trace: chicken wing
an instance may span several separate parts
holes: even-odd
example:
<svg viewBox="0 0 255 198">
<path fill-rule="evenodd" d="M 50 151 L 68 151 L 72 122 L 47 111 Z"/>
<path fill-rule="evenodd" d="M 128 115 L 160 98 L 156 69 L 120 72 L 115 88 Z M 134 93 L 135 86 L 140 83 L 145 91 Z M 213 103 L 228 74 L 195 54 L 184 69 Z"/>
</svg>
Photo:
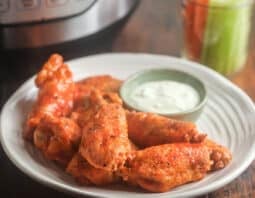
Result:
<svg viewBox="0 0 255 198">
<path fill-rule="evenodd" d="M 97 168 L 96 168 L 91 165 L 78 153 L 77 153 L 73 156 L 72 160 L 69 163 L 67 167 L 66 172 L 73 176 L 77 182 L 83 185 L 88 185 L 92 184 L 100 186 L 102 185 L 106 185 L 110 184 L 115 183 L 121 180 L 118 171 L 108 171 L 103 169 Z M 129 140 L 129 144 L 131 145 L 131 150 L 136 151 L 134 150 L 138 150 L 137 146 Z"/>
<path fill-rule="evenodd" d="M 69 114 L 72 108 L 73 104 L 74 88 L 74 84 L 72 80 L 72 74 L 68 68 L 67 65 L 63 64 L 63 58 L 57 54 L 53 54 L 49 59 L 44 65 L 41 71 L 39 72 L 35 81 L 39 91 L 36 102 L 31 112 L 28 116 L 28 118 L 25 124 L 25 128 L 23 132 L 23 135 L 26 139 L 31 140 L 33 139 L 33 133 L 35 129 L 39 123 L 42 117 L 46 115 L 65 116 Z"/>
<path fill-rule="evenodd" d="M 83 132 L 82 139 L 79 151 L 80 153 L 92 166 L 110 171 L 117 170 L 124 162 L 128 154 L 131 149 L 129 142 L 127 130 L 127 125 L 125 111 L 120 104 L 112 102 L 108 100 L 110 98 L 105 99 L 101 93 L 97 91 L 93 91 L 91 94 L 91 103 L 94 104 L 90 106 L 94 109 L 94 113 L 84 127 Z"/>
<path fill-rule="evenodd" d="M 151 146 L 164 144 L 168 143 L 185 142 L 197 143 L 201 142 L 205 139 L 206 135 L 205 134 L 201 134 L 197 131 L 196 127 L 193 123 L 180 121 L 175 120 L 154 114 L 150 113 L 140 112 L 134 112 L 136 111 L 131 112 L 127 111 L 128 134 L 130 139 L 140 147 L 147 147 Z"/>
<path fill-rule="evenodd" d="M 203 144 L 209 149 L 210 153 L 210 157 L 212 161 L 211 170 L 212 171 L 213 171 L 224 168 L 225 167 L 229 164 L 232 159 L 232 155 L 230 151 L 225 147 L 216 143 L 213 141 L 207 138 L 202 144 Z"/>
<path fill-rule="evenodd" d="M 83 185 L 88 185 L 93 184 L 98 186 L 105 185 L 113 183 L 115 183 L 120 180 L 119 176 L 117 176 L 114 172 L 101 169 L 95 168 L 88 163 L 84 158 L 79 155 L 81 154 L 76 154 L 69 163 L 66 170 L 69 174 L 73 176 L 77 182 Z"/>
<path fill-rule="evenodd" d="M 73 155 L 77 152 L 81 137 L 81 131 L 79 126 L 72 120 L 68 118 L 60 117 L 56 117 L 48 115 L 42 118 L 36 129 L 34 133 L 34 143 L 36 147 L 42 151 L 45 156 L 49 159 L 57 162 L 64 166 L 70 161 Z"/>
<path fill-rule="evenodd" d="M 35 80 L 35 84 L 38 88 L 43 87 L 44 84 L 49 81 L 53 81 L 56 80 L 57 76 L 59 74 L 60 79 L 57 79 L 58 80 L 64 80 L 61 75 L 63 75 L 59 72 L 57 72 L 58 68 L 59 70 L 61 66 L 62 68 L 63 62 L 63 58 L 61 55 L 57 54 L 52 54 L 54 55 L 51 55 L 47 62 L 44 64 L 42 70 L 38 72 L 37 76 Z"/>
<path fill-rule="evenodd" d="M 100 76 L 95 76 L 84 79 L 76 83 L 75 84 L 75 107 L 83 105 L 83 103 L 86 97 L 90 96 L 91 91 L 95 89 L 96 89 L 103 92 L 118 92 L 120 86 L 122 82 L 122 81 L 119 80 L 114 78 L 109 75 L 98 75 Z"/>
<path fill-rule="evenodd" d="M 101 92 L 97 90 L 91 90 L 93 93 L 88 97 L 84 99 L 83 104 L 75 108 L 73 112 L 71 114 L 71 118 L 76 121 L 81 128 L 83 128 L 89 121 L 94 115 L 102 103 L 115 103 L 121 105 L 122 105 L 122 101 L 118 95 L 117 93 L 110 92 L 104 93 L 106 92 Z"/>
<path fill-rule="evenodd" d="M 123 180 L 129 183 L 136 184 L 145 189 L 152 192 L 164 192 L 169 190 L 180 185 L 190 182 L 199 180 L 203 178 L 210 169 L 211 163 L 210 156 L 210 152 L 207 147 L 202 144 L 178 143 L 174 144 L 168 144 L 150 147 L 143 150 L 134 151 L 132 157 L 127 160 L 123 168 L 120 170 Z"/>
</svg>

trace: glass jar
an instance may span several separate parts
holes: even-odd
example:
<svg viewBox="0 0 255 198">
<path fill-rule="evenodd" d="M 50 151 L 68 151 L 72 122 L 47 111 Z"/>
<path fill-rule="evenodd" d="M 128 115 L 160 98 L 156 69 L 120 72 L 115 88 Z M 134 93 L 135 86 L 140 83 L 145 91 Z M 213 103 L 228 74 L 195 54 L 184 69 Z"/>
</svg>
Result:
<svg viewBox="0 0 255 198">
<path fill-rule="evenodd" d="M 253 4 L 254 0 L 183 0 L 183 6 L 182 10 L 184 22 L 184 57 L 191 60 L 196 61 L 214 69 L 215 70 L 225 75 L 229 75 L 241 69 L 245 64 L 247 58 L 247 54 L 251 24 L 251 19 Z"/>
</svg>

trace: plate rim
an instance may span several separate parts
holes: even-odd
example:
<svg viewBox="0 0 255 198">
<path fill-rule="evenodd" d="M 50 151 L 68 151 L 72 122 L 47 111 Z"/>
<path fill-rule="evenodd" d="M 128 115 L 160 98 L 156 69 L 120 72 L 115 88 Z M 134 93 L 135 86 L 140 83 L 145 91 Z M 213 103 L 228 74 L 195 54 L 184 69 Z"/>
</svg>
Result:
<svg viewBox="0 0 255 198">
<path fill-rule="evenodd" d="M 1 111 L 0 118 L 0 141 L 3 149 L 5 153 L 11 162 L 21 171 L 36 181 L 54 189 L 69 193 L 74 193 L 78 195 L 82 195 L 99 196 L 98 193 L 85 190 L 86 191 L 82 191 L 71 186 L 54 180 L 45 176 L 41 177 L 37 172 L 25 167 L 22 162 L 21 162 L 14 157 L 5 142 L 4 137 L 3 128 L 4 116 L 3 116 L 6 111 L 9 104 L 18 94 L 20 92 L 28 86 L 35 77 L 34 75 L 21 84 L 8 99 L 3 106 Z M 175 61 L 186 64 L 189 64 L 193 67 L 203 72 L 207 73 L 223 83 L 227 86 L 235 90 L 246 102 L 251 108 L 255 116 L 255 106 L 252 101 L 252 100 L 243 90 L 221 75 L 209 68 L 197 63 L 176 57 L 166 55 L 143 53 L 102 53 L 78 58 L 66 61 L 67 64 L 70 65 L 71 71 L 75 67 L 71 65 L 76 63 L 74 62 L 79 62 L 84 59 L 103 58 L 107 57 L 122 58 L 126 58 L 131 56 L 135 58 L 139 56 L 144 56 L 139 58 L 143 58 L 150 57 L 158 59 L 168 59 L 172 61 Z M 255 158 L 255 151 L 249 153 L 246 159 L 243 164 L 234 170 L 234 173 L 226 175 L 223 180 L 215 181 L 214 183 L 207 186 L 203 187 L 203 189 L 192 192 L 192 196 L 195 196 L 211 192 L 229 183 L 245 171 Z M 169 191 L 165 193 L 152 193 L 160 197 L 168 197 Z M 130 195 L 136 197 L 148 197 L 149 194 L 143 194 L 141 195 Z M 180 196 L 190 196 L 189 191 L 182 193 L 184 194 Z M 250 147 L 251 148 L 255 148 L 255 139 Z M 107 195 L 105 196 L 100 194 L 101 197 L 108 197 Z M 172 196 L 175 197 L 180 197 L 178 196 Z"/>
</svg>

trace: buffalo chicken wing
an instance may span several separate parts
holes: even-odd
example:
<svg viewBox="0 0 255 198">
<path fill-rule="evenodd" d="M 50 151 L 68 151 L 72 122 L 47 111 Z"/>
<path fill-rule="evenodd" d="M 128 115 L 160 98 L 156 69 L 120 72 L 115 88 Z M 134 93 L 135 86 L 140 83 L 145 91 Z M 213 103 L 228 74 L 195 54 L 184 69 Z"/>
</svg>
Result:
<svg viewBox="0 0 255 198">
<path fill-rule="evenodd" d="M 81 135 L 81 131 L 79 126 L 72 120 L 68 118 L 60 117 L 56 117 L 48 115 L 42 118 L 36 129 L 34 133 L 34 143 L 37 148 L 42 151 L 42 152 L 48 159 L 53 160 L 59 163 L 64 166 L 66 166 L 73 156 L 74 153 L 77 152 L 80 143 Z"/>
<path fill-rule="evenodd" d="M 82 156 L 92 165 L 97 168 L 108 170 L 116 170 L 124 163 L 128 153 L 131 149 L 131 146 L 129 142 L 127 130 L 127 124 L 125 111 L 120 104 L 112 102 L 108 97 L 106 98 L 98 91 L 93 91 L 91 94 L 91 99 L 90 103 L 94 113 L 84 127 L 82 132 L 83 134 L 81 143 L 79 151 Z"/>
<path fill-rule="evenodd" d="M 74 86 L 72 79 L 72 74 L 67 65 L 63 64 L 63 58 L 57 54 L 53 54 L 45 64 L 40 72 L 39 72 L 35 81 L 37 86 L 39 89 L 37 100 L 31 112 L 28 116 L 28 118 L 25 124 L 25 128 L 23 132 L 23 136 L 28 140 L 32 140 L 34 131 L 40 121 L 45 115 L 64 116 L 68 115 L 71 111 L 73 106 Z"/>
<path fill-rule="evenodd" d="M 83 105 L 85 99 L 90 96 L 91 91 L 96 89 L 97 90 L 104 92 L 118 92 L 120 86 L 122 82 L 122 81 L 119 80 L 112 77 L 108 75 L 99 75 L 97 76 L 89 77 L 75 83 L 75 98 L 74 103 L 75 101 L 75 107 Z"/>
<path fill-rule="evenodd" d="M 73 176 L 78 183 L 88 185 L 92 184 L 100 186 L 101 185 L 105 185 L 109 184 L 114 183 L 120 180 L 119 178 L 114 172 L 96 168 L 89 164 L 80 154 L 76 154 L 72 159 L 68 165 L 67 170 L 66 168 L 67 173 L 68 173 Z"/>
<path fill-rule="evenodd" d="M 199 180 L 203 178 L 210 169 L 211 163 L 210 156 L 210 152 L 207 147 L 200 144 L 178 143 L 174 144 L 168 144 L 150 147 L 143 150 L 140 150 L 133 152 L 133 156 L 127 160 L 124 167 L 121 171 L 121 174 L 124 180 L 132 184 L 136 184 L 145 189 L 152 192 L 164 192 L 169 190 L 177 186 L 190 182 Z"/>
<path fill-rule="evenodd" d="M 150 113 L 132 111 L 132 112 L 127 111 L 127 116 L 128 130 L 129 138 L 136 144 L 141 147 L 147 147 L 152 146 L 169 143 L 184 142 L 198 143 L 203 141 L 207 135 L 201 134 L 197 131 L 196 127 L 193 123 L 180 121 L 175 120 L 154 114 Z"/>
</svg>

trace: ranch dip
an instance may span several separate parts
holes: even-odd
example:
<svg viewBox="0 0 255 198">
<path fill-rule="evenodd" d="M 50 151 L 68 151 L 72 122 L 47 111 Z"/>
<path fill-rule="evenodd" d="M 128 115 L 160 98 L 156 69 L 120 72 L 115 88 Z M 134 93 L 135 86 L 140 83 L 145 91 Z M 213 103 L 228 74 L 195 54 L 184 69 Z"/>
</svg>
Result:
<svg viewBox="0 0 255 198">
<path fill-rule="evenodd" d="M 132 105 L 144 111 L 162 114 L 177 113 L 189 110 L 196 106 L 199 102 L 200 98 L 198 93 L 193 87 L 181 82 L 166 80 L 161 81 L 153 81 L 144 83 L 136 87 L 131 93 L 130 97 Z"/>
</svg>

